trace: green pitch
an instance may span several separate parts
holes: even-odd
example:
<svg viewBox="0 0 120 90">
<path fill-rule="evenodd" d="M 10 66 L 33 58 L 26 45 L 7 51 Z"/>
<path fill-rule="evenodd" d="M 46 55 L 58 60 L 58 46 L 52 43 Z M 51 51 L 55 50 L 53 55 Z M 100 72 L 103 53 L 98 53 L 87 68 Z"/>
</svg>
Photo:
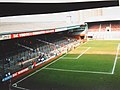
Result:
<svg viewBox="0 0 120 90">
<path fill-rule="evenodd" d="M 60 57 L 54 61 L 41 68 L 35 72 L 24 78 L 15 82 L 14 82 L 13 86 L 20 89 L 39 90 L 83 90 L 120 90 L 120 45 L 120 41 L 116 41 L 98 40 L 92 40 L 94 41 L 89 41 L 86 43 L 80 45 L 80 46 L 64 55 Z M 17 83 L 17 87 L 16 85 Z"/>
</svg>

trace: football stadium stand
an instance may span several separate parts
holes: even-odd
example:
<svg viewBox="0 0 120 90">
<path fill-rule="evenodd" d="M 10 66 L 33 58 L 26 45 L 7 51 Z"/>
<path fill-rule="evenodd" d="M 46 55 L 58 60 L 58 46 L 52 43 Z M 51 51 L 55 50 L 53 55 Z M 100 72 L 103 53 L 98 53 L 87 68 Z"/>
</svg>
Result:
<svg viewBox="0 0 120 90">
<path fill-rule="evenodd" d="M 106 31 L 106 28 L 109 27 L 110 27 L 110 26 L 109 22 L 105 23 L 102 23 L 101 26 L 100 31 Z"/>
<path fill-rule="evenodd" d="M 98 32 L 99 30 L 100 24 L 96 24 L 94 25 L 90 25 L 89 28 L 89 32 Z"/>
<path fill-rule="evenodd" d="M 111 26 L 111 31 L 120 31 L 120 22 L 113 22 Z"/>
<path fill-rule="evenodd" d="M 101 22 L 97 21 L 99 22 L 94 22 L 88 23 L 88 35 L 87 33 L 88 38 L 97 39 L 101 39 L 104 40 L 102 39 L 107 40 L 119 40 L 120 38 L 120 21 L 107 21 Z"/>
<path fill-rule="evenodd" d="M 6 41 L 2 41 L 5 42 L 1 44 L 0 49 L 5 52 L 7 52 L 3 55 L 5 56 L 1 56 L 1 60 L 0 66 L 3 71 L 0 72 L 5 73 L 14 73 L 21 70 L 23 67 L 23 69 L 32 65 L 35 63 L 43 62 L 44 60 L 48 59 L 53 56 L 56 56 L 63 52 L 66 52 L 72 48 L 73 48 L 79 43 L 81 43 L 78 40 L 72 37 L 66 36 L 60 35 L 62 34 L 56 34 L 56 33 L 54 34 L 42 35 L 34 37 L 30 37 L 18 39 L 8 40 L 6 44 Z M 4 62 L 4 66 L 3 64 Z M 55 37 L 57 38 L 54 38 Z M 7 49 L 4 49 L 5 48 Z"/>
</svg>

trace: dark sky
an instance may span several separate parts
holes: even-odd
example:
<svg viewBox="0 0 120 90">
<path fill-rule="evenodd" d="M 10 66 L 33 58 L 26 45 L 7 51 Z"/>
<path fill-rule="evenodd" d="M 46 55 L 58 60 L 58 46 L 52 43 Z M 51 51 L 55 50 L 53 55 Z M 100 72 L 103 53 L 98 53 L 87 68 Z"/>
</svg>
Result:
<svg viewBox="0 0 120 90">
<path fill-rule="evenodd" d="M 119 1 L 117 0 L 112 0 L 110 1 L 102 1 L 96 2 L 98 1 L 91 2 L 87 2 L 71 3 L 10 3 L 6 2 L 8 3 L 2 3 L 1 1 L 0 6 L 0 17 L 13 16 L 20 15 L 24 15 L 39 14 L 54 13 L 62 12 L 71 11 L 79 10 L 84 9 L 94 8 L 107 7 L 117 6 L 119 5 Z"/>
</svg>

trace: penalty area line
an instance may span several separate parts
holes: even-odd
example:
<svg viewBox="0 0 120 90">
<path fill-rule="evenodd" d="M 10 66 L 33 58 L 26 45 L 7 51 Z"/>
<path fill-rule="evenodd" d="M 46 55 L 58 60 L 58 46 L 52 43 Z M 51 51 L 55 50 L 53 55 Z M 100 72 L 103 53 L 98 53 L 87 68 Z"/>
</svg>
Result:
<svg viewBox="0 0 120 90">
<path fill-rule="evenodd" d="M 115 69 L 118 57 L 120 44 L 119 42 L 117 49 L 116 55 L 113 66 L 112 70 L 112 74 L 114 74 Z"/>
<path fill-rule="evenodd" d="M 111 75 L 113 73 L 106 72 L 102 72 L 90 71 L 85 71 L 73 70 L 62 69 L 52 68 L 46 68 L 44 69 L 57 71 L 69 72 L 82 73 L 87 73 L 100 74 L 107 74 Z"/>
<path fill-rule="evenodd" d="M 88 47 L 84 52 L 79 55 L 76 59 L 80 58 L 84 53 L 88 51 L 91 47 Z"/>
<path fill-rule="evenodd" d="M 62 59 L 78 59 L 92 47 L 88 47 L 87 49 L 78 56 L 75 58 L 66 57 Z"/>
</svg>

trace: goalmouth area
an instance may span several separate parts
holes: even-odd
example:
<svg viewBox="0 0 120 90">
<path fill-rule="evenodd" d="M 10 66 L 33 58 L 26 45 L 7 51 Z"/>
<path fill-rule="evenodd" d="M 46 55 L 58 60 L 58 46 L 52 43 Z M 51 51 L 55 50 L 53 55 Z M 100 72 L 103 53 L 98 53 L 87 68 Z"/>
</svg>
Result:
<svg viewBox="0 0 120 90">
<path fill-rule="evenodd" d="M 12 86 L 13 90 L 63 90 L 61 89 L 66 90 L 120 90 L 120 40 L 92 40 L 82 44 L 73 50 L 63 55 L 57 59 L 51 62 L 32 73 L 19 79 L 12 83 Z"/>
</svg>

